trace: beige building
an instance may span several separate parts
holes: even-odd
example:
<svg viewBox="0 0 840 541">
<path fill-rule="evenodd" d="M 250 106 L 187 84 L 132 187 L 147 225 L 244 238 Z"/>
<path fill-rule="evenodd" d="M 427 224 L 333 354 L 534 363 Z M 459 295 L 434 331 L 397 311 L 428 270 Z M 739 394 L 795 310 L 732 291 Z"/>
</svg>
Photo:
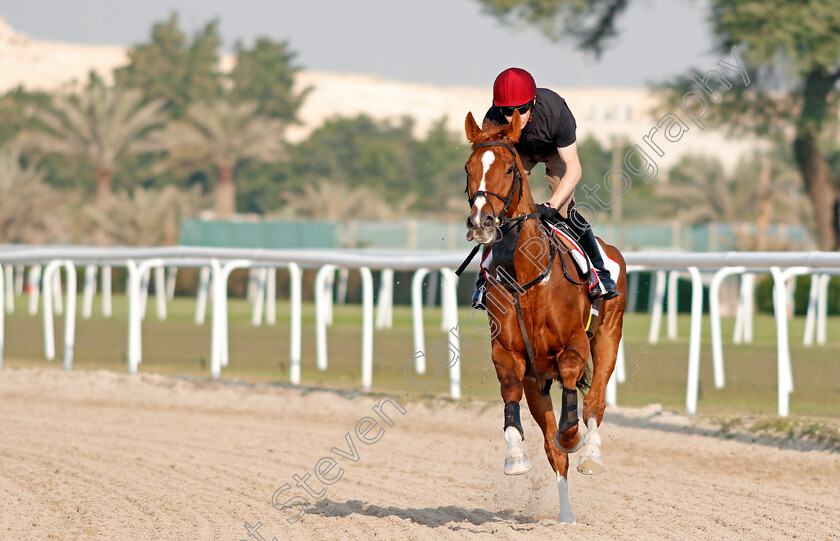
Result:
<svg viewBox="0 0 840 541">
<path fill-rule="evenodd" d="M 304 125 L 291 127 L 288 132 L 289 140 L 300 141 L 330 117 L 353 116 L 363 113 L 380 120 L 397 120 L 404 116 L 413 117 L 418 135 L 423 134 L 437 121 L 446 115 L 449 128 L 462 134 L 465 115 L 471 110 L 479 122 L 491 101 L 491 87 L 441 86 L 393 81 L 378 76 L 304 71 L 300 73 L 297 83 L 300 88 L 312 86 L 314 90 L 303 104 L 301 115 Z M 114 68 L 127 63 L 127 48 L 113 45 L 85 45 L 34 40 L 16 31 L 0 17 L 0 93 L 21 85 L 28 89 L 55 90 L 85 81 L 90 70 L 95 70 L 107 80 Z M 615 137 L 620 137 L 631 143 L 637 143 L 650 152 L 641 139 L 653 129 L 656 119 L 649 113 L 655 104 L 654 97 L 645 88 L 561 88 L 539 80 L 538 85 L 554 89 L 567 100 L 577 120 L 579 140 L 592 135 L 603 144 L 610 144 Z M 731 169 L 742 156 L 758 148 L 761 143 L 749 139 L 729 140 L 719 132 L 689 124 L 689 131 L 677 142 L 660 144 L 666 156 L 656 159 L 661 173 L 684 154 L 702 154 L 715 156 Z M 233 57 L 222 57 L 220 69 L 229 70 L 233 63 Z"/>
</svg>

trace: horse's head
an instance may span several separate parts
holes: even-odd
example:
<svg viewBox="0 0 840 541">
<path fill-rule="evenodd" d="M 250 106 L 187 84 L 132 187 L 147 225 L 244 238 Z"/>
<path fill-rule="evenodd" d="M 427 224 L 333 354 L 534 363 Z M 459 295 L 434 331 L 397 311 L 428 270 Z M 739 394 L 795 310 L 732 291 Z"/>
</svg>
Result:
<svg viewBox="0 0 840 541">
<path fill-rule="evenodd" d="M 525 181 L 520 162 L 513 146 L 519 139 L 521 132 L 519 111 L 515 111 L 510 123 L 505 126 L 487 122 L 483 128 L 478 126 L 472 114 L 468 113 L 465 121 L 466 137 L 473 144 L 472 153 L 467 162 L 465 168 L 467 175 L 467 192 L 471 208 L 466 224 L 468 229 L 467 240 L 475 240 L 481 244 L 491 244 L 497 241 L 497 229 L 502 223 L 504 218 L 513 216 L 521 199 Z"/>
</svg>

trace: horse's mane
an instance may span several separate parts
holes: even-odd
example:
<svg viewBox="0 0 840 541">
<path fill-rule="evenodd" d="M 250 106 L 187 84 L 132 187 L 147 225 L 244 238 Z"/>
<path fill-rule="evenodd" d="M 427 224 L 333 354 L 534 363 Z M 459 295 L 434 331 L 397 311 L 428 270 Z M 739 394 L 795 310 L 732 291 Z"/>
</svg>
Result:
<svg viewBox="0 0 840 541">
<path fill-rule="evenodd" d="M 481 132 L 476 136 L 473 145 L 491 141 L 497 141 L 507 139 L 507 135 L 503 133 L 507 126 L 506 124 L 500 124 L 494 121 L 488 120 L 483 123 Z"/>
</svg>

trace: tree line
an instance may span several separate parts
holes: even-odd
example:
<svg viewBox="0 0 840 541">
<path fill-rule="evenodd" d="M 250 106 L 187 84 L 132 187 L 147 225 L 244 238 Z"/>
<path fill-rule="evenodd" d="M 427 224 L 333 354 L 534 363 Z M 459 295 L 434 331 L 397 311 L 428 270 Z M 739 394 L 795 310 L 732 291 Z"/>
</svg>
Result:
<svg viewBox="0 0 840 541">
<path fill-rule="evenodd" d="M 734 135 L 752 133 L 775 144 L 779 153 L 791 156 L 810 201 L 805 221 L 812 221 L 819 248 L 823 250 L 840 250 L 840 147 L 837 136 L 840 95 L 840 5 L 837 1 L 741 0 L 708 0 L 708 22 L 714 35 L 716 52 L 727 56 L 735 46 L 746 61 L 751 85 L 747 87 L 737 85 L 723 96 L 710 113 L 710 122 Z M 619 35 L 619 21 L 630 5 L 641 3 L 618 0 L 477 0 L 489 14 L 505 21 L 521 20 L 537 26 L 550 38 L 557 40 L 571 38 L 579 49 L 599 56 Z M 674 103 L 674 99 L 697 87 L 696 77 L 680 76 L 659 86 L 666 103 Z"/>
<path fill-rule="evenodd" d="M 86 82 L 50 93 L 13 89 L 0 99 L 0 242 L 87 242 L 147 245 L 177 243 L 179 219 L 212 208 L 212 217 L 229 220 L 236 212 L 283 218 L 306 218 L 342 221 L 415 217 L 462 220 L 466 213 L 463 165 L 468 153 L 461 134 L 448 132 L 442 117 L 423 138 L 416 137 L 412 119 L 381 123 L 365 116 L 331 119 L 297 145 L 286 142 L 285 128 L 300 121 L 300 109 L 311 89 L 295 89 L 296 55 L 289 44 L 259 37 L 252 46 L 235 45 L 236 64 L 228 74 L 218 70 L 218 21 L 211 22 L 190 38 L 179 27 L 176 14 L 153 26 L 149 41 L 130 49 L 128 64 L 114 70 L 111 84 L 93 72 Z M 690 223 L 741 220 L 767 221 L 789 215 L 804 204 L 790 152 L 749 158 L 734 175 L 726 175 L 715 158 L 688 157 L 671 171 L 669 183 L 639 186 L 621 199 L 619 221 L 679 218 Z M 589 139 L 578 142 L 585 184 L 599 184 L 613 164 L 616 150 Z M 536 195 L 548 196 L 539 165 L 533 183 Z M 749 238 L 744 243 L 768 246 Z"/>
</svg>

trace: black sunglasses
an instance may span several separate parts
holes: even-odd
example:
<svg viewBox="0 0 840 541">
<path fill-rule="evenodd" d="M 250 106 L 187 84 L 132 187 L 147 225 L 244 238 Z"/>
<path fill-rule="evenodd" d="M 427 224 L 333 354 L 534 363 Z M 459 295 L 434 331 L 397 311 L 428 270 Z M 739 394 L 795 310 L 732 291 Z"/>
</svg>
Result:
<svg viewBox="0 0 840 541">
<path fill-rule="evenodd" d="M 500 111 L 503 116 L 513 116 L 514 111 L 518 110 L 522 116 L 524 114 L 533 106 L 533 100 L 525 104 L 520 106 L 497 106 L 498 110 Z"/>
</svg>

